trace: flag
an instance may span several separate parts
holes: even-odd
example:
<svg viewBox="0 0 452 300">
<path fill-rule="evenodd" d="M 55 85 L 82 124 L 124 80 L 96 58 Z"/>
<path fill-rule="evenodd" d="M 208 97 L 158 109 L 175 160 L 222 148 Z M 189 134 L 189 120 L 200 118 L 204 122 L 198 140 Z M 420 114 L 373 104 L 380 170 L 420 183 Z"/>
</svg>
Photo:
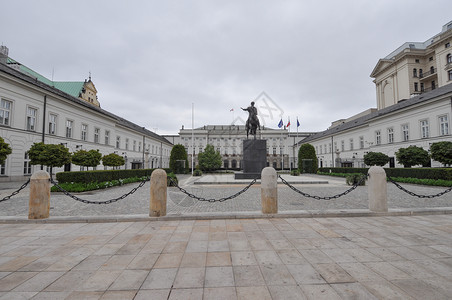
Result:
<svg viewBox="0 0 452 300">
<path fill-rule="evenodd" d="M 297 120 L 297 127 L 301 126 L 300 125 L 299 120 L 298 122 L 298 117 Z"/>
<path fill-rule="evenodd" d="M 283 124 L 282 117 L 279 123 L 278 122 L 278 127 L 281 128 L 283 127 Z"/>
<path fill-rule="evenodd" d="M 292 124 L 290 124 L 290 120 L 289 120 L 286 126 L 287 127 L 288 127 Z"/>
<path fill-rule="evenodd" d="M 235 110 L 233 109 L 233 107 L 231 110 L 230 108 L 230 112 Z"/>
</svg>

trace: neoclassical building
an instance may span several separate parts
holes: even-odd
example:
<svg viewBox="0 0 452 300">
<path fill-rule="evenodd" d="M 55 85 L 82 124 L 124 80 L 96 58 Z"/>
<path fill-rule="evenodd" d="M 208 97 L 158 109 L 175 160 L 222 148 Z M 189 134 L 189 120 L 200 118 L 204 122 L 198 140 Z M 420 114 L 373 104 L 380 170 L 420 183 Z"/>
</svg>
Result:
<svg viewBox="0 0 452 300">
<path fill-rule="evenodd" d="M 217 151 L 219 151 L 222 157 L 222 168 L 227 169 L 241 169 L 242 163 L 242 157 L 243 142 L 246 138 L 246 131 L 244 125 L 206 125 L 193 130 L 182 127 L 178 135 L 172 135 L 164 136 L 173 144 L 182 144 L 185 148 L 189 157 L 190 169 L 193 154 L 194 166 L 198 165 L 198 154 L 203 151 L 207 144 L 213 145 Z M 289 133 L 286 128 L 280 129 L 275 129 L 262 127 L 262 130 L 258 131 L 256 138 L 267 140 L 267 165 L 279 169 L 288 169 L 296 167 L 297 146 L 297 142 L 313 133 Z"/>
<path fill-rule="evenodd" d="M 377 108 L 380 109 L 393 105 L 401 101 L 445 85 L 452 82 L 452 21 L 443 26 L 441 32 L 423 42 L 406 42 L 384 58 L 380 59 L 371 74 L 376 86 L 377 104 Z"/>
<path fill-rule="evenodd" d="M 452 112 L 452 49 L 450 45 L 452 41 L 452 21 L 442 27 L 440 33 L 422 43 L 405 43 L 383 59 L 379 60 L 371 75 L 375 80 L 377 100 L 377 108 L 372 108 L 350 118 L 333 122 L 331 127 L 327 130 L 308 137 L 299 143 L 310 143 L 315 147 L 320 166 L 327 167 L 364 167 L 363 156 L 369 152 L 381 152 L 391 157 L 387 167 L 400 167 L 395 158 L 395 152 L 399 149 L 414 145 L 429 151 L 431 143 L 442 141 L 452 141 L 450 123 Z M 439 162 L 431 161 L 432 167 L 441 166 Z"/>
<path fill-rule="evenodd" d="M 27 152 L 34 142 L 43 142 L 47 144 L 63 144 L 72 152 L 82 149 L 86 150 L 97 149 L 103 154 L 116 153 L 124 157 L 126 164 L 121 168 L 145 168 L 168 167 L 170 152 L 173 146 L 168 140 L 128 120 L 102 109 L 97 98 L 97 91 L 91 79 L 79 82 L 55 82 L 48 79 L 20 63 L 8 57 L 8 50 L 5 46 L 1 46 L 0 51 L 0 135 L 12 149 L 12 153 L 7 158 L 4 164 L 0 166 L 0 180 L 5 181 L 27 177 L 41 166 L 31 166 Z M 65 170 L 80 170 L 79 166 L 69 164 L 61 168 L 55 168 L 54 173 Z M 104 168 L 101 164 L 98 168 Z"/>
</svg>

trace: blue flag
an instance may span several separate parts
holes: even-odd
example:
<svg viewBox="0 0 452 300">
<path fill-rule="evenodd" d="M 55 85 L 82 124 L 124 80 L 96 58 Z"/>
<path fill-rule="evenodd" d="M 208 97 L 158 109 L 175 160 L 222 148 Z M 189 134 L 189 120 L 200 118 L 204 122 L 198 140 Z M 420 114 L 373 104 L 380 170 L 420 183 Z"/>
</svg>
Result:
<svg viewBox="0 0 452 300">
<path fill-rule="evenodd" d="M 299 120 L 298 122 L 298 117 L 297 120 L 297 127 L 301 126 L 300 125 Z"/>
<path fill-rule="evenodd" d="M 283 124 L 282 118 L 278 124 L 278 127 L 281 128 L 282 128 Z"/>
</svg>

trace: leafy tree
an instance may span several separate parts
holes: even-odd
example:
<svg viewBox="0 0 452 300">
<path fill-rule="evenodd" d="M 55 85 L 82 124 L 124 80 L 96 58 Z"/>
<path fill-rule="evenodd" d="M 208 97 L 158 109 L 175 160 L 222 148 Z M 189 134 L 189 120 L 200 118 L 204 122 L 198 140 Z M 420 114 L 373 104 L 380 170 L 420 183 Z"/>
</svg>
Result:
<svg viewBox="0 0 452 300">
<path fill-rule="evenodd" d="M 109 154 L 102 157 L 102 162 L 104 166 L 108 166 L 115 167 L 121 166 L 125 164 L 125 161 L 123 157 L 117 154 L 113 153 Z"/>
<path fill-rule="evenodd" d="M 364 163 L 369 166 L 374 166 L 374 165 L 378 166 L 382 166 L 386 165 L 389 161 L 389 157 L 387 155 L 380 152 L 370 152 L 364 155 Z"/>
<path fill-rule="evenodd" d="M 221 158 L 221 154 L 217 151 L 215 151 L 215 149 L 213 145 L 207 144 L 206 147 L 203 152 L 199 153 L 198 156 L 199 166 L 201 170 L 206 171 L 212 171 L 220 168 L 222 162 Z"/>
<path fill-rule="evenodd" d="M 301 173 L 317 173 L 318 167 L 318 161 L 316 155 L 314 146 L 310 144 L 302 144 L 300 147 L 298 154 L 298 169 L 299 169 Z M 303 168 L 303 160 L 311 160 L 312 164 L 308 165 Z"/>
<path fill-rule="evenodd" d="M 431 155 L 432 159 L 433 159 L 445 165 L 447 164 L 450 165 L 452 164 L 452 142 L 446 141 L 440 141 L 442 142 L 437 142 L 432 144 L 430 148 Z"/>
<path fill-rule="evenodd" d="M 178 144 L 173 147 L 171 151 L 170 158 L 169 166 L 172 171 L 177 174 L 185 173 L 185 170 L 188 170 L 188 157 L 184 146 L 180 144 Z M 184 161 L 183 165 L 180 161 Z"/>
<path fill-rule="evenodd" d="M 53 167 L 60 167 L 71 162 L 71 155 L 69 151 L 65 146 L 58 144 L 46 144 L 39 142 L 32 145 L 28 152 L 31 165 L 44 165 L 50 167 L 52 172 Z"/>
<path fill-rule="evenodd" d="M 0 164 L 3 164 L 6 159 L 8 155 L 12 153 L 12 149 L 10 147 L 8 143 L 7 144 L 1 136 L 0 139 Z"/>
<path fill-rule="evenodd" d="M 406 148 L 400 148 L 395 154 L 398 162 L 404 166 L 405 168 L 409 168 L 416 165 L 426 165 L 429 163 L 430 157 L 428 151 L 425 150 L 421 147 L 414 146 L 410 146 Z"/>
<path fill-rule="evenodd" d="M 72 162 L 77 165 L 87 167 L 93 167 L 93 168 L 99 165 L 102 159 L 102 154 L 97 150 L 92 149 L 88 151 L 84 150 L 79 150 L 76 152 L 72 154 Z"/>
</svg>

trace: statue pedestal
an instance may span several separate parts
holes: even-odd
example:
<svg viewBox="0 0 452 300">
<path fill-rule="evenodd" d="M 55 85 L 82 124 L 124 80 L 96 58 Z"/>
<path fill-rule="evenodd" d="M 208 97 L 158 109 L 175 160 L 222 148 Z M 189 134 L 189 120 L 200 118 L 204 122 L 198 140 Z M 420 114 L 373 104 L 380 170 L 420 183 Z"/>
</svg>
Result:
<svg viewBox="0 0 452 300">
<path fill-rule="evenodd" d="M 249 140 L 243 140 L 243 158 L 242 163 L 243 169 L 243 173 L 235 173 L 235 179 L 248 179 L 261 178 L 261 174 L 262 170 L 266 167 L 267 162 L 266 155 L 267 157 L 266 140 L 257 140 L 253 139 Z"/>
</svg>

